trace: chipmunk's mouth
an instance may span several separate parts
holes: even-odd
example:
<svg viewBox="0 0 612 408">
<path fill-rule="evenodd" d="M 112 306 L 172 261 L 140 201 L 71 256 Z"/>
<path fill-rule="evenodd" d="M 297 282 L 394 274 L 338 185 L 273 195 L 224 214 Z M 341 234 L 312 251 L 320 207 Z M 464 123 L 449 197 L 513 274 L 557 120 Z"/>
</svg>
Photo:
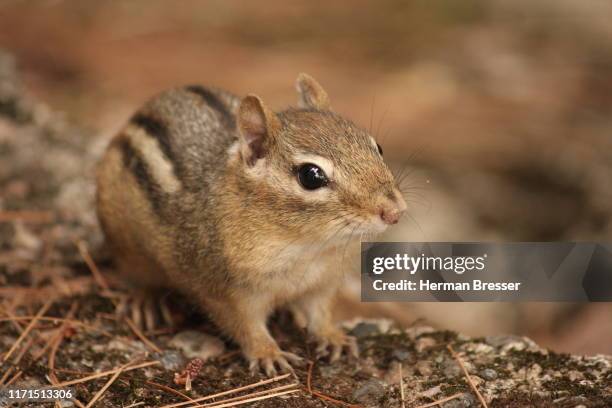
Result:
<svg viewBox="0 0 612 408">
<path fill-rule="evenodd" d="M 378 217 L 373 216 L 362 218 L 349 223 L 343 236 L 347 237 L 357 237 L 367 235 L 376 235 L 382 233 L 387 230 L 388 225 L 380 221 Z"/>
</svg>

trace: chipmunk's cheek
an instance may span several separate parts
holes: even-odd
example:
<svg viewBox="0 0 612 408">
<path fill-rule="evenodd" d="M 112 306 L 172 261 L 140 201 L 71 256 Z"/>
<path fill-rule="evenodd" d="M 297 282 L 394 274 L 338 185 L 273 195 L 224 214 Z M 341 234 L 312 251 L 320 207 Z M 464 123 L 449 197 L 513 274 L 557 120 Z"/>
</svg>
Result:
<svg viewBox="0 0 612 408">
<path fill-rule="evenodd" d="M 369 225 L 370 225 L 370 232 L 375 233 L 381 233 L 385 231 L 386 231 L 390 224 L 384 223 L 378 215 L 371 217 Z"/>
</svg>

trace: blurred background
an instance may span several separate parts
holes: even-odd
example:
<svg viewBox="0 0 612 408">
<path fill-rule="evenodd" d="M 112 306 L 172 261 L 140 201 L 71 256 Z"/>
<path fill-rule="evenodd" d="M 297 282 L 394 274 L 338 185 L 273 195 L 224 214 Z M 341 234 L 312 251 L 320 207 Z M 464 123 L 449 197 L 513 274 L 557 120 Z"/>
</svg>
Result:
<svg viewBox="0 0 612 408">
<path fill-rule="evenodd" d="M 62 113 L 66 120 L 85 129 L 96 156 L 111 136 L 148 97 L 165 88 L 193 83 L 218 86 L 240 94 L 257 93 L 275 110 L 295 104 L 294 80 L 299 72 L 308 72 L 320 81 L 331 96 L 334 109 L 374 132 L 392 165 L 408 173 L 409 216 L 384 239 L 426 241 L 510 241 L 611 240 L 612 231 L 612 3 L 604 0 L 479 1 L 302 1 L 124 1 L 106 2 L 1 0 L 0 5 L 0 47 L 14 55 L 27 93 Z M 359 304 L 357 280 L 337 305 L 340 318 L 358 315 L 392 317 L 406 326 L 418 319 L 472 335 L 514 333 L 527 335 L 544 345 L 559 351 L 612 354 L 612 304 Z M 13 194 L 6 185 L 0 194 Z"/>
</svg>

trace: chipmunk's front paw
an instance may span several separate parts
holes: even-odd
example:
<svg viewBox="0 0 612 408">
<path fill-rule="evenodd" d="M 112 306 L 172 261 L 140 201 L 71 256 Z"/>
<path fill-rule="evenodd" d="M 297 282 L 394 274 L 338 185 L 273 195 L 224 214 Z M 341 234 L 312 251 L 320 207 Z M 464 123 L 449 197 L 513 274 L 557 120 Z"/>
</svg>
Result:
<svg viewBox="0 0 612 408">
<path fill-rule="evenodd" d="M 303 359 L 295 354 L 283 351 L 276 345 L 273 347 L 262 348 L 254 352 L 247 355 L 247 359 L 249 363 L 249 368 L 252 374 L 258 373 L 262 368 L 269 378 L 278 374 L 277 367 L 282 372 L 293 373 L 294 371 L 292 365 L 300 365 L 303 363 Z"/>
<path fill-rule="evenodd" d="M 329 356 L 329 362 L 336 362 L 341 356 L 345 349 L 348 353 L 356 358 L 359 356 L 359 351 L 357 341 L 355 337 L 348 335 L 338 328 L 317 336 L 317 343 L 316 354 L 317 358 L 321 358 Z"/>
</svg>

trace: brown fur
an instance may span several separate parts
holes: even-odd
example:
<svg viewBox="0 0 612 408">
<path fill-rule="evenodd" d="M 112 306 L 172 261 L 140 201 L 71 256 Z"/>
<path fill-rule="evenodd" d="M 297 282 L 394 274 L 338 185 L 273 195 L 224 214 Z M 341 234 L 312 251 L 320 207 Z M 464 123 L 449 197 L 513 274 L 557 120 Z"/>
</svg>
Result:
<svg viewBox="0 0 612 408">
<path fill-rule="evenodd" d="M 330 310 L 334 294 L 342 281 L 342 266 L 339 261 L 346 241 L 359 234 L 382 231 L 381 211 L 401 213 L 406 206 L 370 134 L 329 110 L 329 98 L 319 84 L 306 74 L 300 74 L 297 85 L 301 107 L 276 113 L 268 109 L 258 97 L 248 96 L 242 100 L 222 91 L 191 87 L 167 91 L 148 102 L 110 145 L 98 168 L 98 213 L 108 241 L 115 253 L 122 272 L 128 279 L 150 287 L 170 285 L 195 299 L 222 329 L 240 344 L 245 355 L 254 366 L 261 361 L 269 374 L 275 363 L 286 369 L 288 355 L 280 350 L 266 329 L 266 319 L 274 309 L 285 305 L 294 312 L 297 320 L 324 344 L 337 348 L 348 344 L 347 336 L 332 324 Z M 332 174 L 329 186 L 308 192 L 297 183 L 295 169 L 306 159 L 328 167 Z M 142 141 L 142 129 L 152 138 Z"/>
</svg>

